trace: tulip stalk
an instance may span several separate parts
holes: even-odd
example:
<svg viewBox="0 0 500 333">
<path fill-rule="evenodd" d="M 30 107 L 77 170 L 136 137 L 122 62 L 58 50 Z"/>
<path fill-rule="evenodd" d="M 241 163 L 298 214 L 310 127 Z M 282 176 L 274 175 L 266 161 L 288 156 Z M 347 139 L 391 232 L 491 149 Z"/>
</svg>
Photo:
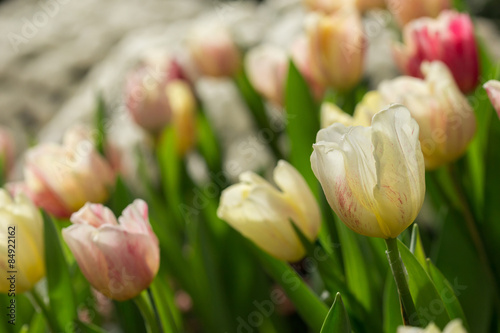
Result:
<svg viewBox="0 0 500 333">
<path fill-rule="evenodd" d="M 146 329 L 148 333 L 153 333 L 162 332 L 158 324 L 158 319 L 157 321 L 158 316 L 155 312 L 156 308 L 153 302 L 152 296 L 150 300 L 147 291 L 144 291 L 133 300 L 139 309 L 145 321 Z"/>
<path fill-rule="evenodd" d="M 29 299 L 35 308 L 36 309 L 42 313 L 45 318 L 50 331 L 55 333 L 61 331 L 58 326 L 57 322 L 54 317 L 52 317 L 50 312 L 47 306 L 38 292 L 37 292 L 34 287 L 32 290 L 26 293 L 27 294 Z"/>
<path fill-rule="evenodd" d="M 403 264 L 399 254 L 397 238 L 389 238 L 385 239 L 387 247 L 386 254 L 397 286 L 399 297 L 403 307 L 403 315 L 404 323 L 413 326 L 419 326 L 418 314 L 411 295 Z"/>
</svg>

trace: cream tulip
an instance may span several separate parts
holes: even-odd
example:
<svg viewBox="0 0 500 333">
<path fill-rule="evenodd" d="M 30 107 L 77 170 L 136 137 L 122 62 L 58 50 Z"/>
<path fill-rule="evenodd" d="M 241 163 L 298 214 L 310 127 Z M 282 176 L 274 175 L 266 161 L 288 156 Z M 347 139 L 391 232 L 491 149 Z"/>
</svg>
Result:
<svg viewBox="0 0 500 333">
<path fill-rule="evenodd" d="M 68 217 L 83 206 L 87 201 L 98 202 L 103 202 L 107 199 L 115 181 L 115 176 L 110 165 L 96 150 L 89 129 L 82 126 L 75 126 L 66 132 L 62 145 L 51 143 L 44 143 L 30 149 L 26 154 L 24 170 L 25 186 L 28 194 L 37 206 L 58 217 Z"/>
<path fill-rule="evenodd" d="M 447 324 L 442 332 L 434 323 L 429 324 L 426 328 L 421 328 L 405 326 L 401 326 L 397 328 L 397 333 L 467 333 L 466 329 L 464 328 L 460 319 L 454 319 Z"/>
<path fill-rule="evenodd" d="M 39 211 L 29 199 L 22 194 L 16 195 L 14 201 L 5 190 L 0 189 L 0 236 L 2 240 L 0 243 L 0 254 L 3 258 L 0 261 L 0 293 L 10 294 L 12 292 L 16 294 L 22 293 L 31 289 L 45 274 L 44 242 L 43 235 L 43 220 Z M 15 274 L 9 272 L 15 270 Z M 14 275 L 14 280 L 10 279 Z"/>
<path fill-rule="evenodd" d="M 420 129 L 420 140 L 425 160 L 426 168 L 432 170 L 457 159 L 463 155 L 474 135 L 476 130 L 476 118 L 472 108 L 457 86 L 448 68 L 442 62 L 422 63 L 422 71 L 425 76 L 425 80 L 405 76 L 381 83 L 378 89 L 385 103 L 400 103 L 408 107 L 413 117 L 418 122 Z"/>
<path fill-rule="evenodd" d="M 150 285 L 159 270 L 159 242 L 151 227 L 148 217 L 148 206 L 143 200 L 136 200 L 127 207 L 117 221 L 110 209 L 99 204 L 87 204 L 71 216 L 72 225 L 62 231 L 63 237 L 73 254 L 83 274 L 95 289 L 110 298 L 121 301 L 133 298 Z"/>
<path fill-rule="evenodd" d="M 365 41 L 360 14 L 353 7 L 347 7 L 332 14 L 326 15 L 318 13 L 310 13 L 306 20 L 306 28 L 309 40 L 310 56 L 310 64 L 312 73 L 317 80 L 337 90 L 344 91 L 351 89 L 361 80 L 363 74 L 365 47 Z"/>
<path fill-rule="evenodd" d="M 320 114 L 320 118 L 321 128 L 326 128 L 336 123 L 340 123 L 346 126 L 350 126 L 354 125 L 354 121 L 353 117 L 346 113 L 335 104 L 328 102 L 324 102 L 321 106 Z"/>
<path fill-rule="evenodd" d="M 244 236 L 252 241 L 261 248 L 275 257 L 286 261 L 293 262 L 300 260 L 305 254 L 305 250 L 291 223 L 292 221 L 310 241 L 314 241 L 317 237 L 321 223 L 320 211 L 315 198 L 301 174 L 287 162 L 280 160 L 274 171 L 274 180 L 279 187 L 281 191 L 253 172 L 246 172 L 240 175 L 240 183 L 231 186 L 223 191 L 217 213 L 218 217 L 224 220 Z"/>
<path fill-rule="evenodd" d="M 484 89 L 486 89 L 488 95 L 491 102 L 499 117 L 500 117 L 500 81 L 494 80 L 490 80 L 483 85 Z"/>
<path fill-rule="evenodd" d="M 342 221 L 352 230 L 366 236 L 385 238 L 395 238 L 414 221 L 423 203 L 425 192 L 425 171 L 423 157 L 418 139 L 419 128 L 417 122 L 412 119 L 409 111 L 403 105 L 392 105 L 373 116 L 371 127 L 346 127 L 339 123 L 319 131 L 311 159 L 313 172 L 320 182 L 329 204 Z"/>
</svg>

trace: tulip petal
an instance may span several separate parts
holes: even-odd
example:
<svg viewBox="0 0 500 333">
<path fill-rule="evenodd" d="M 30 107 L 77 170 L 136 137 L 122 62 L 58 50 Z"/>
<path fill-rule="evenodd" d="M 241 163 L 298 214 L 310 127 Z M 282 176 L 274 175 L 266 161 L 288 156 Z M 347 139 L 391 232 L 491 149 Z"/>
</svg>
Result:
<svg viewBox="0 0 500 333">
<path fill-rule="evenodd" d="M 131 233 L 117 226 L 105 225 L 98 229 L 98 232 L 94 234 L 93 243 L 98 249 L 107 264 L 107 273 L 109 280 L 108 291 L 113 299 L 120 300 L 124 300 L 132 298 L 148 287 L 154 278 L 159 268 L 159 250 L 157 242 L 151 241 L 151 236 L 140 233 Z"/>
<path fill-rule="evenodd" d="M 94 238 L 98 231 L 92 226 L 88 224 L 75 224 L 62 230 L 62 235 L 66 243 L 75 257 L 80 269 L 92 286 L 107 296 L 109 296 L 109 287 L 108 266 L 105 259 L 100 250 L 94 243 Z"/>
<path fill-rule="evenodd" d="M 421 207 L 425 193 L 425 180 L 423 155 L 420 148 L 418 123 L 412 119 L 409 111 L 401 105 L 393 105 L 374 116 L 372 124 L 373 134 L 372 138 L 375 149 L 374 155 L 377 168 L 377 185 L 374 190 L 377 201 L 380 222 L 387 226 L 387 237 L 395 238 L 403 230 L 414 221 Z"/>
<path fill-rule="evenodd" d="M 287 217 L 293 216 L 293 210 L 284 198 L 283 195 L 269 185 L 265 186 L 251 186 L 239 183 L 228 188 L 222 193 L 221 202 L 217 213 L 219 217 L 224 220 L 243 235 L 253 241 L 260 247 L 274 256 L 283 260 L 292 261 L 296 261 L 302 258 L 304 254 L 304 249 L 290 223 Z"/>
<path fill-rule="evenodd" d="M 70 219 L 72 223 L 77 224 L 85 224 L 90 225 L 96 228 L 100 226 L 105 224 L 118 225 L 115 216 L 112 211 L 108 208 L 100 204 L 96 204 L 86 203 L 80 210 L 72 214 Z"/>
<path fill-rule="evenodd" d="M 490 80 L 483 85 L 483 86 L 486 90 L 490 100 L 497 113 L 500 119 L 500 81 L 494 80 Z"/>
<path fill-rule="evenodd" d="M 286 161 L 280 160 L 277 166 L 274 170 L 274 180 L 283 192 L 290 205 L 295 208 L 295 213 L 292 219 L 307 237 L 312 241 L 317 237 L 321 223 L 321 215 L 315 198 L 308 185 L 300 173 Z"/>
<path fill-rule="evenodd" d="M 119 217 L 120 226 L 130 233 L 138 233 L 146 235 L 150 235 L 153 240 L 158 244 L 158 240 L 151 227 L 148 216 L 148 207 L 145 201 L 138 199 L 124 209 L 121 217 Z"/>
</svg>

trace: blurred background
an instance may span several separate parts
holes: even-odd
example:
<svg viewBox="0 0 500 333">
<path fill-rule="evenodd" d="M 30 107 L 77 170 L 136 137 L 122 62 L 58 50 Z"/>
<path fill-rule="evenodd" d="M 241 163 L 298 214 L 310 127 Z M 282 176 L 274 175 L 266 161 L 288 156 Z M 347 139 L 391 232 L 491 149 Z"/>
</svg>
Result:
<svg viewBox="0 0 500 333">
<path fill-rule="evenodd" d="M 102 92 L 111 108 L 119 116 L 124 114 L 122 95 L 125 75 L 145 53 L 158 48 L 176 48 L 183 43 L 184 32 L 201 20 L 214 18 L 230 26 L 240 47 L 246 49 L 261 42 L 262 40 L 285 46 L 300 32 L 305 11 L 299 0 L 237 1 L 191 0 L 150 0 L 144 1 L 124 0 L 28 0 L 18 1 L 0 1 L 0 123 L 14 129 L 19 153 L 34 140 L 58 139 L 68 125 L 78 120 L 89 120 L 95 104 L 96 93 Z M 247 116 L 238 110 L 244 108 L 230 82 L 206 79 L 196 87 L 209 109 L 209 114 L 228 140 L 236 142 L 250 133 Z M 478 15 L 479 32 L 496 58 L 500 58 L 500 38 L 496 38 L 500 25 L 500 0 L 468 0 L 472 14 Z M 390 57 L 388 44 L 376 42 L 367 57 L 367 74 L 372 85 L 397 73 Z M 131 125 L 131 131 L 117 141 L 128 147 L 139 135 Z M 382 27 L 369 38 L 389 41 L 394 38 Z M 365 19 L 366 25 L 372 19 L 369 14 Z M 214 103 L 225 107 L 211 108 Z M 123 126 L 130 126 L 125 118 Z M 229 113 L 230 117 L 220 117 Z"/>
</svg>

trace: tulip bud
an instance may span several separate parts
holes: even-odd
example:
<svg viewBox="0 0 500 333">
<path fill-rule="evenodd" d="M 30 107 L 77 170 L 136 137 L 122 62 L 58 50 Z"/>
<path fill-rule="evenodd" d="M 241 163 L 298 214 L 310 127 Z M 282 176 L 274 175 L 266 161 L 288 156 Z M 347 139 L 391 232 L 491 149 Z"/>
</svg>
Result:
<svg viewBox="0 0 500 333">
<path fill-rule="evenodd" d="M 311 158 L 313 172 L 320 182 L 331 207 L 342 221 L 352 230 L 366 236 L 386 238 L 395 238 L 414 221 L 423 203 L 425 192 L 425 171 L 423 157 L 418 139 L 419 127 L 406 108 L 400 105 L 393 105 L 374 116 L 371 127 L 346 127 L 339 123 L 319 131 Z"/>
<path fill-rule="evenodd" d="M 172 124 L 176 129 L 178 151 L 180 155 L 183 155 L 193 147 L 196 141 L 196 100 L 189 85 L 184 81 L 177 80 L 170 83 L 166 88 L 166 94 L 170 102 L 173 114 L 172 117 Z"/>
<path fill-rule="evenodd" d="M 317 237 L 321 223 L 320 209 L 311 191 L 301 174 L 287 162 L 280 160 L 274 171 L 274 180 L 281 190 L 277 189 L 265 180 L 253 172 L 246 172 L 240 175 L 240 183 L 231 186 L 223 191 L 217 213 L 218 217 L 224 220 L 243 235 L 248 238 L 264 250 L 279 259 L 294 262 L 302 258 L 305 254 L 305 250 L 290 221 L 294 223 L 310 241 L 314 241 Z"/>
<path fill-rule="evenodd" d="M 321 128 L 326 128 L 336 123 L 340 123 L 346 126 L 352 126 L 354 123 L 354 119 L 350 115 L 346 113 L 342 110 L 336 105 L 328 102 L 324 102 L 321 107 L 320 114 L 321 124 Z"/>
<path fill-rule="evenodd" d="M 76 126 L 69 130 L 65 135 L 62 146 L 52 143 L 44 143 L 30 149 L 26 154 L 24 170 L 25 181 L 27 190 L 34 203 L 48 212 L 60 218 L 68 217 L 83 206 L 87 201 L 98 202 L 103 202 L 107 199 L 115 181 L 115 175 L 107 161 L 97 152 L 91 139 L 89 130 L 81 126 Z"/>
<path fill-rule="evenodd" d="M 245 70 L 252 85 L 259 93 L 278 106 L 284 106 L 284 91 L 288 70 L 288 58 L 286 52 L 278 47 L 268 44 L 264 44 L 250 50 L 246 56 L 245 61 Z"/>
<path fill-rule="evenodd" d="M 426 76 L 425 80 L 409 77 L 400 77 L 390 81 L 383 81 L 379 87 L 379 92 L 386 103 L 401 103 L 408 107 L 412 115 L 418 123 L 420 128 L 420 141 L 425 160 L 426 168 L 431 170 L 453 161 L 462 156 L 466 150 L 476 131 L 476 121 L 474 111 L 463 94 L 459 90 L 448 68 L 441 62 L 423 63 L 422 71 Z"/>
<path fill-rule="evenodd" d="M 211 23 L 200 25 L 193 31 L 188 40 L 189 46 L 193 60 L 196 66 L 201 73 L 208 76 L 219 77 L 233 77 L 239 69 L 241 60 L 240 52 L 234 42 L 229 32 L 225 27 Z"/>
<path fill-rule="evenodd" d="M 170 82 L 177 80 L 186 79 L 184 72 L 180 66 L 174 58 L 167 56 L 160 57 L 150 57 L 144 60 L 143 64 L 128 75 L 125 91 L 126 97 L 126 105 L 134 121 L 140 126 L 146 130 L 154 134 L 158 134 L 171 120 L 172 114 L 172 109 L 170 101 L 165 91 Z"/>
<path fill-rule="evenodd" d="M 363 65 L 365 49 L 365 42 L 360 14 L 354 9 L 349 7 L 329 15 L 324 15 L 317 13 L 310 14 L 306 21 L 306 28 L 308 33 L 311 58 L 311 69 L 314 76 L 318 81 L 342 91 L 348 90 L 356 85 L 361 79 L 363 71 Z"/>
<path fill-rule="evenodd" d="M 366 93 L 362 100 L 357 104 L 353 116 L 355 125 L 370 126 L 373 117 L 377 112 L 390 103 L 385 103 L 382 98 L 378 91 L 371 91 Z"/>
<path fill-rule="evenodd" d="M 444 10 L 453 8 L 450 0 L 386 0 L 387 6 L 389 10 L 394 16 L 399 25 L 402 26 L 415 19 L 422 17 L 436 17 Z"/>
<path fill-rule="evenodd" d="M 159 242 L 149 223 L 147 204 L 141 200 L 136 200 L 127 207 L 117 221 L 110 209 L 99 204 L 87 204 L 71 216 L 72 225 L 62 231 L 63 237 L 74 256 L 83 274 L 95 289 L 110 298 L 121 301 L 127 300 L 136 296 L 150 285 L 159 270 Z"/>
<path fill-rule="evenodd" d="M 498 115 L 500 118 L 500 81 L 494 80 L 490 80 L 483 85 L 484 89 L 486 89 L 488 95 L 490 100 Z"/>
<path fill-rule="evenodd" d="M 422 78 L 421 64 L 426 61 L 440 61 L 446 64 L 451 71 L 460 89 L 466 93 L 472 91 L 477 86 L 479 78 L 479 63 L 473 25 L 469 15 L 451 11 L 443 11 L 437 19 L 424 18 L 413 21 L 403 29 L 404 44 L 399 43 L 394 46 L 394 54 L 397 65 L 403 73 L 412 76 Z"/>
<path fill-rule="evenodd" d="M 14 162 L 14 140 L 11 133 L 6 127 L 0 126 L 0 174 L 1 172 L 0 178 L 6 177 L 9 173 L 13 166 Z"/>
<path fill-rule="evenodd" d="M 290 51 L 292 59 L 298 70 L 301 74 L 308 84 L 311 92 L 314 98 L 318 101 L 322 100 L 325 90 L 325 86 L 320 82 L 316 79 L 312 72 L 311 59 L 308 37 L 305 35 L 300 35 L 292 44 Z"/>
<path fill-rule="evenodd" d="M 434 323 L 430 323 L 426 328 L 421 328 L 405 326 L 399 326 L 396 333 L 442 333 L 439 329 Z M 460 319 L 454 319 L 448 323 L 442 332 L 445 333 L 467 333 L 467 330 L 464 328 Z"/>
<path fill-rule="evenodd" d="M 43 220 L 39 211 L 27 197 L 23 195 L 16 195 L 14 201 L 5 190 L 0 189 L 0 212 L 1 216 L 0 223 L 0 236 L 2 240 L 0 243 L 0 254 L 3 258 L 0 262 L 0 293 L 22 293 L 31 289 L 45 274 L 44 242 L 43 237 Z M 10 281 L 11 273 L 8 271 L 16 271 L 14 281 Z M 13 245 L 15 245 L 15 255 L 8 249 L 14 249 Z"/>
</svg>

